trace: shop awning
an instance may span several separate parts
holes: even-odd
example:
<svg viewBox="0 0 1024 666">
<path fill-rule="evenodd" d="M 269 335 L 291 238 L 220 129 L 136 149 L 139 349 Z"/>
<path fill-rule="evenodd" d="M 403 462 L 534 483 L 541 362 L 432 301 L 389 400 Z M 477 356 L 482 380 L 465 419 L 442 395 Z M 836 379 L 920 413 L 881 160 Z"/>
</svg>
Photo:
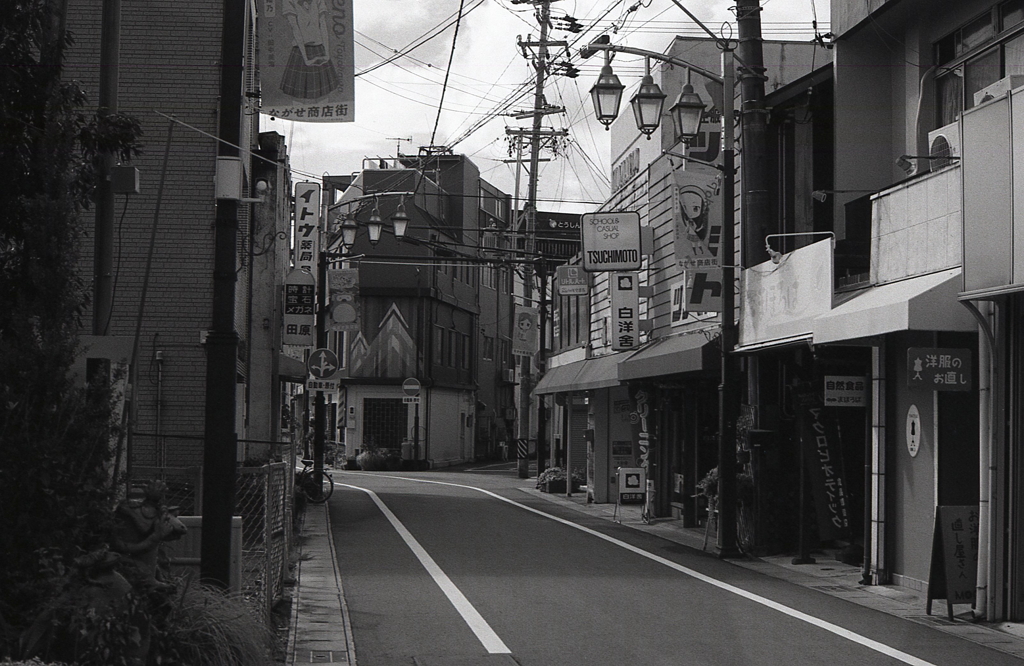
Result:
<svg viewBox="0 0 1024 666">
<path fill-rule="evenodd" d="M 714 368 L 719 361 L 720 357 L 716 347 L 701 333 L 677 335 L 659 340 L 652 345 L 638 351 L 619 364 L 619 380 L 632 380 L 665 375 L 693 372 Z"/>
<path fill-rule="evenodd" d="M 962 280 L 960 267 L 870 288 L 827 313 L 816 318 L 814 322 L 813 339 L 814 344 L 837 342 L 907 330 L 973 332 L 977 330 L 976 322 L 963 305 L 959 304 L 957 299 Z"/>
<path fill-rule="evenodd" d="M 618 373 L 618 363 L 629 355 L 625 354 L 611 354 L 574 362 L 553 368 L 547 371 L 538 383 L 533 393 L 538 394 L 547 394 L 589 390 L 612 387 L 620 384 Z"/>
<path fill-rule="evenodd" d="M 305 364 L 303 362 L 296 359 L 283 353 L 279 353 L 279 366 L 278 375 L 282 381 L 286 381 L 300 383 L 305 382 L 307 371 Z"/>
</svg>

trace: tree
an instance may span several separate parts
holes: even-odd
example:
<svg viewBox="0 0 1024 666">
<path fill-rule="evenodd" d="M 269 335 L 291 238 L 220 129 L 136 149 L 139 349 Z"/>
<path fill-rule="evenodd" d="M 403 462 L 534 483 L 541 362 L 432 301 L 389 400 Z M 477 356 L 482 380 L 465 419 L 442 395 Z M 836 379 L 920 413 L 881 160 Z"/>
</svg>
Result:
<svg viewBox="0 0 1024 666">
<path fill-rule="evenodd" d="M 77 84 L 62 79 L 64 52 L 74 41 L 63 29 L 63 8 L 58 0 L 18 0 L 0 12 L 0 230 L 0 522 L 0 550 L 6 557 L 0 572 L 0 656 L 10 652 L 12 637 L 38 606 L 56 592 L 43 582 L 47 571 L 59 574 L 75 556 L 105 544 L 115 485 L 110 473 L 110 393 L 101 385 L 89 391 L 74 384 L 69 372 L 78 350 L 77 337 L 88 296 L 87 286 L 77 272 L 78 251 L 84 237 L 83 212 L 90 207 L 99 156 L 114 154 L 126 161 L 138 153 L 139 124 L 128 115 L 86 113 L 86 94 Z"/>
</svg>

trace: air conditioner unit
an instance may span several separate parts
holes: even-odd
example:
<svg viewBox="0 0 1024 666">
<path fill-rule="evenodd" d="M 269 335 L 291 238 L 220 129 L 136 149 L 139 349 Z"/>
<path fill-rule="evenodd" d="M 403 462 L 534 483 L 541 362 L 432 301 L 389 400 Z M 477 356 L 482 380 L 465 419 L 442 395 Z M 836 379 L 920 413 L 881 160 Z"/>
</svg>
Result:
<svg viewBox="0 0 1024 666">
<path fill-rule="evenodd" d="M 1024 86 L 1024 76 L 1018 75 L 1012 75 L 1003 78 L 978 91 L 974 95 L 974 104 L 978 105 L 991 100 L 1003 97 L 1011 90 L 1019 87 Z"/>
<path fill-rule="evenodd" d="M 959 158 L 961 154 L 959 123 L 955 122 L 931 131 L 928 135 L 928 154 L 933 157 L 930 161 L 930 168 L 934 169 L 946 166 L 951 163 L 951 158 Z"/>
</svg>

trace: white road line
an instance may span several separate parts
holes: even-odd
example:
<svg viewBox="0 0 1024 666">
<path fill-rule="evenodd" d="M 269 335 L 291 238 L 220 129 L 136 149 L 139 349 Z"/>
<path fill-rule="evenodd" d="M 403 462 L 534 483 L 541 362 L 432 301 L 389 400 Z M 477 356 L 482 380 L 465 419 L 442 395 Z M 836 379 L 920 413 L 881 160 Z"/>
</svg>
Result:
<svg viewBox="0 0 1024 666">
<path fill-rule="evenodd" d="M 401 522 L 379 497 L 376 493 L 371 490 L 357 486 L 335 482 L 339 485 L 367 493 L 406 543 L 470 628 L 490 654 L 511 654 L 511 650 L 502 641 L 486 621 Z"/>
<path fill-rule="evenodd" d="M 584 532 L 708 584 L 829 632 L 904 663 L 914 666 L 936 666 L 929 662 L 825 620 L 818 618 L 730 584 L 723 582 L 617 539 L 586 527 L 530 507 L 482 488 L 461 484 L 398 476 L 378 475 L 408 481 L 457 487 L 477 491 L 514 506 Z"/>
</svg>

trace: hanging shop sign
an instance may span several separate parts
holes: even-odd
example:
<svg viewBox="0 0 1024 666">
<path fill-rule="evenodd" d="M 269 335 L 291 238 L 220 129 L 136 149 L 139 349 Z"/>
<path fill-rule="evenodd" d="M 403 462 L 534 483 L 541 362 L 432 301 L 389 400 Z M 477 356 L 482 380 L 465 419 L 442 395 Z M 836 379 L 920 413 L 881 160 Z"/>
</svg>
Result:
<svg viewBox="0 0 1024 666">
<path fill-rule="evenodd" d="M 682 305 L 684 313 L 698 313 L 721 312 L 723 308 L 722 299 L 723 272 L 721 268 L 711 267 L 712 268 L 692 269 L 684 272 L 684 291 Z"/>
<path fill-rule="evenodd" d="M 867 403 L 867 389 L 868 383 L 866 378 L 862 376 L 844 376 L 826 375 L 824 379 L 824 401 L 826 406 L 833 407 L 865 407 Z"/>
<path fill-rule="evenodd" d="M 972 389 L 972 355 L 970 349 L 930 348 L 909 348 L 908 353 L 908 388 L 931 388 L 938 391 L 968 391 Z"/>
<path fill-rule="evenodd" d="M 359 269 L 333 269 L 327 271 L 327 283 L 329 299 L 327 329 L 333 331 L 358 331 L 360 327 L 359 274 Z"/>
<path fill-rule="evenodd" d="M 574 266 L 562 265 L 557 267 L 556 272 L 557 292 L 559 296 L 565 296 L 586 295 L 588 292 L 588 283 L 586 273 L 578 266 Z"/>
<path fill-rule="evenodd" d="M 285 296 L 283 319 L 283 334 L 282 343 L 287 344 L 313 347 L 315 331 L 315 295 L 316 287 L 314 278 L 309 272 L 295 268 L 289 272 L 284 284 Z"/>
<path fill-rule="evenodd" d="M 515 329 L 513 333 L 512 348 L 512 354 L 522 356 L 531 356 L 537 353 L 540 347 L 539 326 L 539 309 L 535 308 L 515 305 Z"/>
<path fill-rule="evenodd" d="M 700 165 L 689 165 L 684 169 L 677 169 L 673 172 L 672 203 L 674 230 L 674 252 L 678 265 L 687 270 L 720 267 L 719 252 L 721 243 L 723 206 L 721 189 L 722 175 L 717 169 Z"/>
<path fill-rule="evenodd" d="M 316 276 L 319 247 L 320 184 L 313 182 L 300 182 L 295 184 L 295 195 L 294 215 L 295 235 L 294 264 L 296 268 L 308 271 L 311 275 Z"/>
<path fill-rule="evenodd" d="M 258 4 L 260 8 L 260 30 L 259 61 L 261 112 L 277 118 L 303 122 L 354 122 L 354 46 L 352 0 L 261 0 Z"/>
<path fill-rule="evenodd" d="M 638 270 L 641 265 L 641 233 L 640 216 L 638 212 L 606 212 L 583 214 L 582 221 L 583 270 L 590 272 Z"/>
<path fill-rule="evenodd" d="M 639 289 L 637 273 L 625 272 L 627 273 L 613 273 L 610 277 L 609 284 L 611 309 L 612 345 L 613 351 L 636 350 L 639 346 Z"/>
</svg>

